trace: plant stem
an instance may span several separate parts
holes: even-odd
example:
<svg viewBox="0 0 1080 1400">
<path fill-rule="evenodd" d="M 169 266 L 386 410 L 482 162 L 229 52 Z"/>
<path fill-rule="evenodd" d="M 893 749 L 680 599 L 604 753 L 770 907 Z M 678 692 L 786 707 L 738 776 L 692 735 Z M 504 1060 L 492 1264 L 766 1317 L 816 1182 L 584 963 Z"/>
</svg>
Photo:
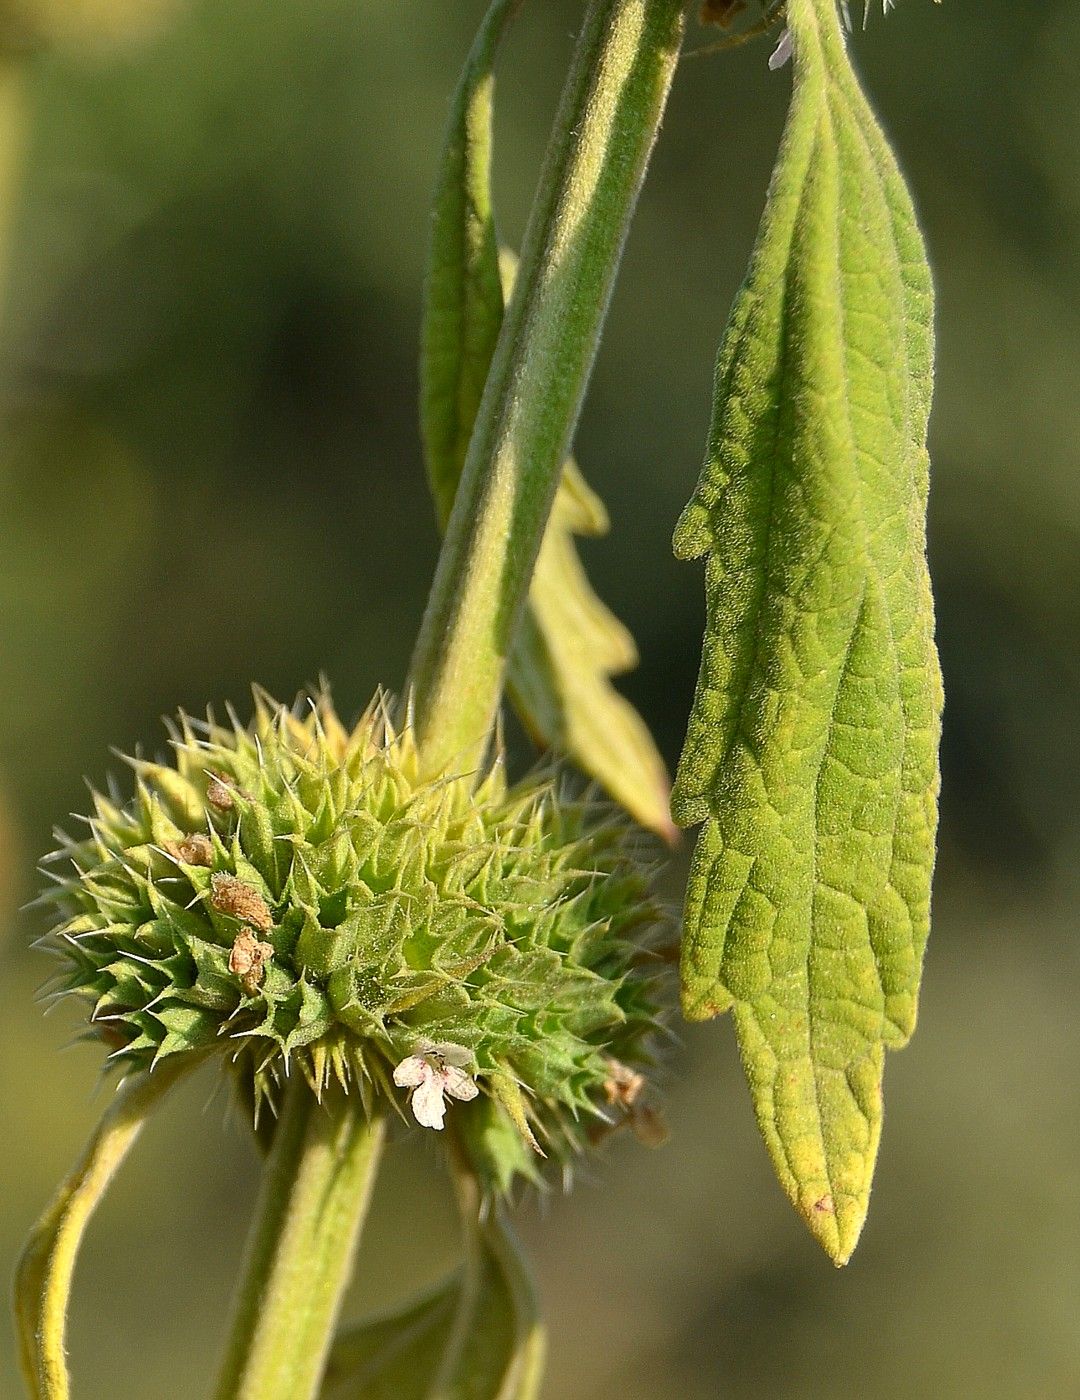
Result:
<svg viewBox="0 0 1080 1400">
<path fill-rule="evenodd" d="M 487 739 L 502 692 L 506 661 L 564 461 L 568 454 L 632 213 L 664 109 L 681 42 L 688 0 L 590 0 L 557 116 L 525 238 L 514 292 L 500 332 L 411 667 L 414 720 L 423 768 L 428 777 L 475 763 Z"/>
<path fill-rule="evenodd" d="M 15 1279 L 15 1319 L 22 1371 L 32 1400 L 68 1400 L 70 1385 L 66 1361 L 65 1335 L 72 1280 L 80 1246 L 88 1224 L 154 1107 L 195 1064 L 191 1058 L 178 1057 L 164 1062 L 153 1074 L 143 1073 L 126 1080 L 113 1099 L 80 1158 L 32 1232 L 19 1261 Z"/>
<path fill-rule="evenodd" d="M 301 1075 L 290 1080 L 266 1165 L 226 1355 L 216 1394 L 218 1400 L 308 1400 L 317 1395 L 342 1296 L 350 1276 L 356 1243 L 369 1200 L 384 1133 L 383 1119 L 366 1115 L 359 1094 L 329 1093 L 320 1105 Z"/>
</svg>

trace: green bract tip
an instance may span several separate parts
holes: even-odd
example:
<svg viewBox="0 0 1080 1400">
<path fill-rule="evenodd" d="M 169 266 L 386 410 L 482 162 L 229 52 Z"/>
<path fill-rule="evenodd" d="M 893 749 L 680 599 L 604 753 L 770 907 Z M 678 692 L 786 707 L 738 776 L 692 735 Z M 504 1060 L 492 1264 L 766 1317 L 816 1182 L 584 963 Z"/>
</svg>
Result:
<svg viewBox="0 0 1080 1400">
<path fill-rule="evenodd" d="M 439 1129 L 448 1110 L 489 1186 L 507 1190 L 516 1174 L 535 1175 L 534 1147 L 562 1159 L 592 1136 L 582 1120 L 629 1119 L 646 1134 L 653 1117 L 640 1097 L 657 1020 L 656 967 L 647 947 L 661 920 L 632 830 L 610 807 L 567 795 L 551 772 L 510 787 L 498 757 L 485 773 L 421 782 L 410 730 L 397 731 L 381 697 L 349 732 L 339 720 L 326 693 L 289 710 L 257 692 L 252 724 L 180 721 L 171 728 L 174 765 L 131 760 L 138 779 L 132 801 L 95 794 L 88 838 L 63 840 L 54 857 L 73 867 L 47 896 L 62 916 L 45 941 L 64 961 L 56 988 L 90 1000 L 92 1026 L 120 1065 L 149 1069 L 167 1057 L 218 1049 L 228 1057 L 257 1106 L 275 1099 L 283 1077 L 296 1066 L 319 1095 L 333 1079 L 371 1103 L 410 1096 L 416 1120 Z"/>
</svg>

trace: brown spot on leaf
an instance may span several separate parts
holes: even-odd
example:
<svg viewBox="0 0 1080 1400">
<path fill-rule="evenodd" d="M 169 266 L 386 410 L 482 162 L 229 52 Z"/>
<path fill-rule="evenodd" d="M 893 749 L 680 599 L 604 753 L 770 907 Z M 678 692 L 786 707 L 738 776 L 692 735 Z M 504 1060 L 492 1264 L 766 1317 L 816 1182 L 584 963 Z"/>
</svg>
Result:
<svg viewBox="0 0 1080 1400">
<path fill-rule="evenodd" d="M 211 903 L 217 911 L 252 925 L 260 932 L 267 933 L 273 925 L 273 916 L 264 898 L 256 889 L 233 876 L 221 872 L 211 876 Z"/>
<path fill-rule="evenodd" d="M 823 1213 L 833 1213 L 835 1209 L 834 1203 L 831 1195 L 825 1194 L 815 1201 L 813 1208 L 816 1212 Z"/>
</svg>

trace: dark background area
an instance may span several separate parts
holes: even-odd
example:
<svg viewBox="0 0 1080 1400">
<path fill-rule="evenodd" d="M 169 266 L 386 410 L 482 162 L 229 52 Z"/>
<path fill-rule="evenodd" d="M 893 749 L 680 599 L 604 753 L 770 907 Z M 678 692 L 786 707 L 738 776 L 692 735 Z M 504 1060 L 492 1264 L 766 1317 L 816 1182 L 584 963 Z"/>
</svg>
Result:
<svg viewBox="0 0 1080 1400">
<path fill-rule="evenodd" d="M 66 1007 L 43 1019 L 33 997 L 48 968 L 29 947 L 41 920 L 14 908 L 32 895 L 52 824 L 87 806 L 84 782 L 119 768 L 108 747 L 160 749 L 162 713 L 245 699 L 253 678 L 286 699 L 325 670 L 343 712 L 359 711 L 379 683 L 400 686 L 437 551 L 415 426 L 417 324 L 430 192 L 443 115 L 481 4 L 359 0 L 39 0 L 53 41 L 0 80 L 0 166 L 13 146 L 20 158 L 3 194 L 6 293 L 0 323 L 0 984 L 0 1273 L 106 1102 L 97 1048 L 70 1045 L 80 1022 Z M 918 1395 L 1026 1400 L 1080 1395 L 1080 1036 L 1076 1035 L 1080 656 L 1080 10 L 1069 0 L 906 1 L 852 42 L 920 203 L 939 288 L 939 365 L 930 538 L 947 693 L 942 846 L 920 1028 L 911 1047 L 888 1063 L 884 1141 L 870 1220 L 852 1265 L 837 1274 L 805 1234 L 771 1178 L 726 1022 L 686 1029 L 667 1069 L 672 1141 L 657 1153 L 621 1141 L 562 1197 L 523 1210 L 553 1333 L 547 1400 L 704 1400 L 708 1397 L 889 1400 Z M 703 609 L 701 570 L 672 561 L 669 534 L 700 465 L 715 345 L 751 246 L 790 81 L 767 71 L 768 42 L 684 63 L 629 247 L 577 444 L 579 461 L 612 510 L 612 536 L 585 549 L 597 588 L 635 630 L 644 660 L 627 685 L 674 762 L 696 674 Z M 80 1400 L 207 1394 L 257 1173 L 246 1129 L 204 1074 L 153 1122 L 92 1228 L 77 1277 L 70 1341 Z M 580 4 L 539 0 L 524 7 L 500 66 L 497 139 L 499 220 L 508 242 L 519 238 Z M 450 1209 L 429 1143 L 413 1133 L 391 1147 L 350 1310 L 400 1296 L 444 1267 L 455 1249 Z M 0 1340 L 0 1394 L 17 1393 L 11 1341 Z M 666 881 L 677 901 L 686 850 Z"/>
</svg>

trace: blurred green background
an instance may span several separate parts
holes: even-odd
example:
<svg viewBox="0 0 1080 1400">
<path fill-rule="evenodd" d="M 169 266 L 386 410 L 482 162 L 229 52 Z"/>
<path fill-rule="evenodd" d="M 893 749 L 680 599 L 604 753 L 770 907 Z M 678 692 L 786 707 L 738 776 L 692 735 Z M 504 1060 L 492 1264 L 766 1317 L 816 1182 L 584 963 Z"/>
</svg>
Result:
<svg viewBox="0 0 1080 1400">
<path fill-rule="evenodd" d="M 83 781 L 119 767 L 107 748 L 161 747 L 163 712 L 232 700 L 243 709 L 252 678 L 286 698 L 325 669 L 344 711 L 360 709 L 378 683 L 400 685 L 437 549 L 415 430 L 416 340 L 429 196 L 443 113 L 481 3 L 408 0 L 41 0 L 52 42 L 12 64 L 0 93 L 0 167 L 16 145 L 0 334 L 0 979 L 0 1274 L 102 1108 L 98 1050 L 72 1044 L 79 1019 L 63 1006 L 44 1020 L 33 996 L 48 968 L 28 947 L 41 922 L 13 909 L 31 895 L 52 824 L 87 804 Z M 620 1141 L 574 1190 L 523 1211 L 554 1337 L 546 1400 L 963 1397 L 1027 1400 L 1080 1395 L 1080 1037 L 1077 1033 L 1080 728 L 1080 14 L 1073 0 L 907 1 L 853 43 L 918 197 L 939 283 L 940 376 L 933 432 L 932 558 L 948 697 L 942 849 L 920 1030 L 909 1050 L 889 1061 L 885 1135 L 870 1222 L 852 1265 L 835 1273 L 783 1201 L 757 1137 L 727 1023 L 687 1029 L 668 1067 L 672 1142 L 656 1153 Z M 753 236 L 789 88 L 761 45 L 684 63 L 636 224 L 578 440 L 578 458 L 612 510 L 613 536 L 586 548 L 596 585 L 638 634 L 644 662 L 627 684 L 674 760 L 698 662 L 703 578 L 670 558 L 669 531 L 695 479 L 705 433 L 713 353 Z M 153 1123 L 94 1225 L 78 1272 L 71 1332 L 75 1393 L 84 1400 L 206 1395 L 257 1174 L 247 1135 L 211 1078 L 201 1077 Z M 527 3 L 500 68 L 498 197 L 504 236 L 518 239 L 580 3 Z M 455 1242 L 431 1144 L 412 1134 L 391 1147 L 351 1309 L 396 1297 L 447 1264 Z M 18 1394 L 10 1338 L 0 1340 L 0 1395 Z M 677 900 L 684 851 L 667 882 Z"/>
</svg>

